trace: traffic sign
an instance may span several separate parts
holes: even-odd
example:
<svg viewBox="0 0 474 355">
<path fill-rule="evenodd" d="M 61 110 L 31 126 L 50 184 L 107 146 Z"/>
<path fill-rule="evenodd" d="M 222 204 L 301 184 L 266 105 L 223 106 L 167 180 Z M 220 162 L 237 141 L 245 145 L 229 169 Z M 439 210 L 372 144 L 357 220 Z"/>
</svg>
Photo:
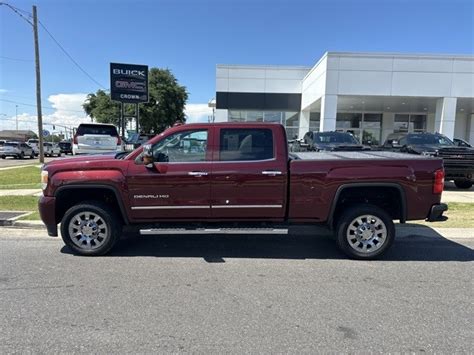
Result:
<svg viewBox="0 0 474 355">
<path fill-rule="evenodd" d="M 43 137 L 48 137 L 50 134 L 51 133 L 47 130 L 43 129 L 42 133 Z"/>
</svg>

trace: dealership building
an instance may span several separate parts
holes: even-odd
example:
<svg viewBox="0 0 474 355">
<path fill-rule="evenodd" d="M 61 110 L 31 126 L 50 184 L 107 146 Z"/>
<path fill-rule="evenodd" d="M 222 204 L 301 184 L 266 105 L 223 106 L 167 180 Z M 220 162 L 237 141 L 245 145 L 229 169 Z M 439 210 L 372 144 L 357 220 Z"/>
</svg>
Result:
<svg viewBox="0 0 474 355">
<path fill-rule="evenodd" d="M 429 55 L 407 54 L 327 52 L 313 67 L 290 66 L 216 65 L 216 96 L 214 121 L 218 122 L 229 121 L 250 121 L 279 122 L 286 126 L 288 138 L 301 137 L 308 131 L 339 131 L 350 132 L 366 143 L 380 144 L 391 132 L 439 132 L 451 138 L 461 138 L 474 144 L 474 56 L 458 55 Z"/>
</svg>

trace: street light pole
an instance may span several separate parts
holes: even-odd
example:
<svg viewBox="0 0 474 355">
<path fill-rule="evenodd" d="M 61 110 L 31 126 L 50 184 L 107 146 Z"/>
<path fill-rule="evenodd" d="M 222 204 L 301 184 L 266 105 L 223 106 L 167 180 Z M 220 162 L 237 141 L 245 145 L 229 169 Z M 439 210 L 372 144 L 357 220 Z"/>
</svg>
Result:
<svg viewBox="0 0 474 355">
<path fill-rule="evenodd" d="M 16 107 L 16 117 L 15 115 L 16 119 L 16 130 L 18 133 L 18 105 L 14 106 Z"/>
<path fill-rule="evenodd" d="M 43 127 L 42 120 L 41 94 L 41 87 L 40 68 L 39 51 L 38 30 L 37 8 L 33 4 L 33 30 L 34 34 L 35 56 L 36 82 L 36 91 L 38 123 L 39 149 L 39 159 L 40 163 L 44 163 L 43 135 L 42 128 Z"/>
</svg>

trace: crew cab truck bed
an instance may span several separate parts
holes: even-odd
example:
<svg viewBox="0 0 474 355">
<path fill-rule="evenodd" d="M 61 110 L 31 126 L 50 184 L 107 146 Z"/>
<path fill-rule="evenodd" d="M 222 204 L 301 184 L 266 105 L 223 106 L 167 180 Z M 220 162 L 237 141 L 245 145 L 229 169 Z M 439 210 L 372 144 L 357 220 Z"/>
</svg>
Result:
<svg viewBox="0 0 474 355">
<path fill-rule="evenodd" d="M 120 236 L 122 226 L 127 224 L 140 229 L 142 234 L 157 234 L 170 233 L 184 226 L 187 232 L 196 231 L 205 233 L 230 232 L 229 227 L 256 233 L 281 232 L 288 226 L 294 224 L 323 224 L 334 230 L 338 246 L 351 257 L 369 259 L 380 256 L 390 247 L 395 234 L 393 220 L 438 219 L 448 207 L 440 203 L 443 181 L 442 160 L 430 157 L 412 156 L 388 152 L 332 152 L 288 154 L 285 131 L 281 125 L 257 123 L 218 123 L 214 124 L 191 124 L 174 127 L 151 139 L 148 144 L 119 159 L 112 156 L 94 156 L 65 159 L 47 164 L 42 171 L 44 194 L 39 203 L 40 214 L 51 236 L 58 236 L 57 224 L 61 222 L 61 234 L 65 243 L 78 253 L 85 255 L 99 255 L 108 252 Z"/>
</svg>

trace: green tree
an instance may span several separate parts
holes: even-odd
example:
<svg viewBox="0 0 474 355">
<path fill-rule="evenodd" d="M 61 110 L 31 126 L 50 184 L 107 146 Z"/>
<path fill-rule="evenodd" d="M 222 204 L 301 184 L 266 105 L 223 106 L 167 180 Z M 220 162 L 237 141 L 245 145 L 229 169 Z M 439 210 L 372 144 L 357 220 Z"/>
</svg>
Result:
<svg viewBox="0 0 474 355">
<path fill-rule="evenodd" d="M 102 123 L 109 123 L 114 124 L 118 126 L 120 122 L 120 104 L 111 100 L 110 95 L 103 90 L 98 90 L 95 94 L 93 93 L 88 94 L 83 106 L 84 111 L 93 119 L 97 122 Z"/>
<path fill-rule="evenodd" d="M 149 102 L 140 104 L 140 124 L 141 130 L 148 133 L 152 132 L 159 133 L 179 120 L 185 122 L 184 108 L 188 97 L 185 87 L 180 85 L 169 69 L 151 68 L 149 72 Z M 111 100 L 110 95 L 101 89 L 94 93 L 89 94 L 83 106 L 85 112 L 92 118 L 98 122 L 103 123 L 111 123 L 119 126 L 120 120 L 120 104 Z M 133 105 L 125 105 L 126 116 L 130 116 L 134 114 L 134 110 Z"/>
<path fill-rule="evenodd" d="M 151 68 L 149 72 L 149 102 L 141 105 L 140 110 L 140 115 L 141 127 L 146 132 L 154 131 L 156 134 L 173 125 L 177 121 L 185 122 L 186 118 L 184 112 L 185 105 L 188 98 L 188 94 L 185 87 L 180 85 L 177 80 L 169 69 Z"/>
</svg>

